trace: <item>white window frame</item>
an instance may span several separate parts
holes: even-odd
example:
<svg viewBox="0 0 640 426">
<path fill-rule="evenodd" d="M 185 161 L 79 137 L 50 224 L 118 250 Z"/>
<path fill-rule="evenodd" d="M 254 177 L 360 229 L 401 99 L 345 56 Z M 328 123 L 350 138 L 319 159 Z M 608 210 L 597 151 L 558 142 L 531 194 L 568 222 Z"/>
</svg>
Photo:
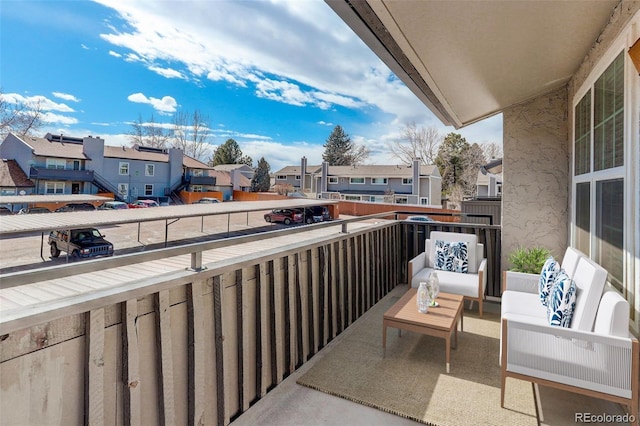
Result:
<svg viewBox="0 0 640 426">
<path fill-rule="evenodd" d="M 331 184 L 338 184 L 339 182 L 339 178 L 334 176 L 330 177 L 328 177 L 328 183 Z"/>
<path fill-rule="evenodd" d="M 191 185 L 191 192 L 203 192 L 203 185 Z"/>
<path fill-rule="evenodd" d="M 144 187 L 144 196 L 153 196 L 154 186 L 153 184 L 145 184 Z"/>
<path fill-rule="evenodd" d="M 194 169 L 191 176 L 200 177 L 204 175 L 204 171 L 201 169 Z"/>
<path fill-rule="evenodd" d="M 119 175 L 129 175 L 130 173 L 130 166 L 129 162 L 119 162 L 119 166 L 118 171 Z"/>
<path fill-rule="evenodd" d="M 65 192 L 65 182 L 57 181 L 46 181 L 45 184 L 45 194 L 64 194 Z"/>
<path fill-rule="evenodd" d="M 64 170 L 66 169 L 67 161 L 66 159 L 56 158 L 46 158 L 46 168 L 49 169 L 55 169 Z"/>
<path fill-rule="evenodd" d="M 349 180 L 349 184 L 354 185 L 361 185 L 365 184 L 365 178 L 363 177 L 350 177 Z M 361 178 L 362 180 L 362 182 L 354 181 L 354 179 L 360 180 Z"/>
<path fill-rule="evenodd" d="M 286 175 L 276 175 L 276 180 L 287 180 L 288 176 Z"/>
<path fill-rule="evenodd" d="M 419 202 L 420 205 L 429 205 L 429 201 L 428 197 L 420 197 Z"/>
<path fill-rule="evenodd" d="M 155 174 L 155 164 L 149 163 L 145 163 L 145 176 L 149 177 L 153 177 Z"/>
<path fill-rule="evenodd" d="M 402 185 L 412 185 L 412 179 L 414 178 L 402 178 Z"/>
<path fill-rule="evenodd" d="M 295 180 L 299 181 L 300 179 L 301 181 L 301 175 L 295 175 Z"/>
<path fill-rule="evenodd" d="M 127 200 L 129 199 L 129 184 L 127 183 L 118 183 L 117 186 L 118 194 L 122 197 Z"/>
<path fill-rule="evenodd" d="M 638 289 L 634 284 L 640 277 L 640 254 L 637 250 L 640 245 L 640 232 L 637 224 L 640 207 L 640 186 L 637 181 L 637 171 L 640 154 L 639 138 L 640 126 L 637 119 L 637 112 L 640 108 L 638 72 L 627 54 L 628 49 L 637 39 L 637 32 L 630 23 L 627 27 L 611 45 L 591 71 L 581 86 L 575 93 L 571 103 L 571 159 L 570 165 L 571 189 L 571 246 L 577 246 L 576 188 L 578 184 L 589 183 L 589 237 L 590 257 L 595 258 L 597 217 L 597 183 L 621 178 L 624 183 L 624 208 L 622 233 L 623 237 L 623 260 L 622 284 L 624 296 L 629 300 L 633 311 L 638 312 Z M 594 134 L 593 100 L 595 83 L 618 56 L 622 52 L 624 59 L 624 119 L 623 138 L 624 165 L 596 171 L 594 167 Z M 590 90 L 592 100 L 591 105 L 590 172 L 575 176 L 575 113 L 577 105 Z M 640 319 L 635 315 L 636 328 L 640 322 Z M 635 21 L 636 27 L 640 19 L 635 17 Z"/>
<path fill-rule="evenodd" d="M 388 178 L 384 177 L 372 177 L 371 180 L 371 184 L 374 185 L 387 185 L 388 183 Z M 380 180 L 381 180 L 381 182 L 377 182 Z"/>
<path fill-rule="evenodd" d="M 408 197 L 406 196 L 397 196 L 396 194 L 394 201 L 395 204 L 409 204 L 408 201 Z"/>
<path fill-rule="evenodd" d="M 362 199 L 362 197 L 358 195 L 350 195 L 346 194 L 348 195 L 342 195 L 342 199 L 346 201 L 361 201 Z"/>
</svg>

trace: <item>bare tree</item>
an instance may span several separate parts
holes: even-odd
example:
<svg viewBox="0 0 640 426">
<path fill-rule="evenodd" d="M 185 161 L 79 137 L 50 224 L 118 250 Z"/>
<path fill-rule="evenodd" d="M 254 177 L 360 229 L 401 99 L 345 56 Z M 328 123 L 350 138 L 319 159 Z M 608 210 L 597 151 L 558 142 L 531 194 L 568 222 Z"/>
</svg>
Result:
<svg viewBox="0 0 640 426">
<path fill-rule="evenodd" d="M 351 154 L 352 160 L 351 160 L 353 165 L 358 165 L 362 164 L 369 158 L 370 154 L 370 149 L 364 145 L 354 144 Z"/>
<path fill-rule="evenodd" d="M 211 156 L 212 150 L 209 141 L 209 117 L 202 114 L 199 110 L 195 110 L 193 114 L 180 110 L 173 116 L 173 146 L 182 149 L 183 153 L 196 159 L 202 161 Z"/>
<path fill-rule="evenodd" d="M 484 143 L 480 145 L 487 161 L 494 159 L 502 158 L 503 154 L 502 147 L 501 145 L 495 142 L 489 143 Z"/>
<path fill-rule="evenodd" d="M 132 146 L 136 144 L 149 147 L 166 149 L 171 138 L 172 132 L 164 128 L 161 124 L 156 122 L 153 113 L 147 122 L 143 122 L 142 118 L 139 114 L 139 119 L 131 124 L 132 128 L 129 134 L 129 139 Z"/>
<path fill-rule="evenodd" d="M 0 89 L 0 139 L 4 140 L 5 137 L 11 132 L 21 137 L 28 135 L 33 135 L 40 130 L 43 124 L 43 108 L 40 100 L 30 103 L 25 103 L 19 102 L 15 103 L 11 102 L 4 96 Z"/>
<path fill-rule="evenodd" d="M 435 127 L 422 127 L 418 128 L 414 121 L 405 127 L 403 131 L 401 140 L 391 142 L 388 146 L 392 156 L 404 164 L 410 165 L 415 158 L 421 158 L 423 164 L 427 165 L 434 164 L 438 153 L 438 149 L 443 139 L 442 135 L 438 131 Z"/>
</svg>

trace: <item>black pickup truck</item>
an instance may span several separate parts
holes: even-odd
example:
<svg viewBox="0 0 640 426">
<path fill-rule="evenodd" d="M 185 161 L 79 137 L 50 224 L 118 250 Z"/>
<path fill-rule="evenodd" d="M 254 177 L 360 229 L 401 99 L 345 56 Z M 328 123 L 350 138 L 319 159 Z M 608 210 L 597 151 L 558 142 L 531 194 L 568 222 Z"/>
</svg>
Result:
<svg viewBox="0 0 640 426">
<path fill-rule="evenodd" d="M 52 231 L 49 235 L 48 242 L 50 246 L 50 253 L 53 258 L 58 257 L 63 250 L 73 257 L 82 258 L 86 258 L 104 256 L 112 256 L 114 252 L 113 244 L 103 238 L 105 237 L 96 228 L 88 228 L 84 229 L 70 230 L 71 238 L 68 238 L 69 231 L 63 230 Z"/>
</svg>

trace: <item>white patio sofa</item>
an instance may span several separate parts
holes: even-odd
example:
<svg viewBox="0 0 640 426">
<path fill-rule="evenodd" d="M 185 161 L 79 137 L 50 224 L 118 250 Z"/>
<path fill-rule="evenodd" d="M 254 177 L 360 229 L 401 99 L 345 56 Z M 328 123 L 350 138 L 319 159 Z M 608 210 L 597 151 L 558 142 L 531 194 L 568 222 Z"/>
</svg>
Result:
<svg viewBox="0 0 640 426">
<path fill-rule="evenodd" d="M 411 287 L 417 288 L 422 281 L 426 282 L 433 271 L 437 272 L 441 292 L 451 293 L 461 295 L 466 299 L 479 302 L 479 316 L 482 317 L 483 311 L 483 303 L 487 280 L 486 271 L 487 260 L 484 256 L 484 245 L 478 242 L 476 234 L 432 231 L 425 243 L 425 251 L 409 261 L 408 269 L 409 283 Z M 449 242 L 467 242 L 468 272 L 464 273 L 439 270 L 434 269 L 436 252 L 435 243 L 438 240 Z"/>
<path fill-rule="evenodd" d="M 575 249 L 569 248 L 565 254 L 562 264 L 577 286 L 575 310 L 569 328 L 549 325 L 546 308 L 541 304 L 538 292 L 538 275 L 505 272 L 503 283 L 506 288 L 502 295 L 501 318 L 501 406 L 504 406 L 505 385 L 507 376 L 620 403 L 629 407 L 629 413 L 638 421 L 640 354 L 638 340 L 629 333 L 629 303 L 614 289 L 605 289 L 607 271 Z"/>
</svg>

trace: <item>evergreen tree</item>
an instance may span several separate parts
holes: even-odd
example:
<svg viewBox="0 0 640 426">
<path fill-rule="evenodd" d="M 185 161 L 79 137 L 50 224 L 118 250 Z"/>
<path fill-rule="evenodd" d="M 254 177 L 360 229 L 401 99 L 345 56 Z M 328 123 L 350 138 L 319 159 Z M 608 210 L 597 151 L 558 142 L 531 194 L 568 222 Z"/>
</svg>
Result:
<svg viewBox="0 0 640 426">
<path fill-rule="evenodd" d="M 435 162 L 442 177 L 442 192 L 448 193 L 457 185 L 462 183 L 461 178 L 464 172 L 464 157 L 466 152 L 469 148 L 469 145 L 465 138 L 456 133 L 449 133 L 444 139 L 443 143 L 439 146 L 438 154 Z"/>
<path fill-rule="evenodd" d="M 252 158 L 243 154 L 237 142 L 233 139 L 228 139 L 226 142 L 215 149 L 213 156 L 210 162 L 211 166 L 215 166 L 223 164 L 245 164 L 252 167 Z"/>
<path fill-rule="evenodd" d="M 350 137 L 345 133 L 340 125 L 337 125 L 332 132 L 324 145 L 325 150 L 322 156 L 324 161 L 326 161 L 330 166 L 353 165 L 353 155 L 354 145 L 351 141 Z"/>
<path fill-rule="evenodd" d="M 257 164 L 251 183 L 251 192 L 265 192 L 269 191 L 270 187 L 270 166 L 268 162 L 262 156 Z"/>
</svg>

